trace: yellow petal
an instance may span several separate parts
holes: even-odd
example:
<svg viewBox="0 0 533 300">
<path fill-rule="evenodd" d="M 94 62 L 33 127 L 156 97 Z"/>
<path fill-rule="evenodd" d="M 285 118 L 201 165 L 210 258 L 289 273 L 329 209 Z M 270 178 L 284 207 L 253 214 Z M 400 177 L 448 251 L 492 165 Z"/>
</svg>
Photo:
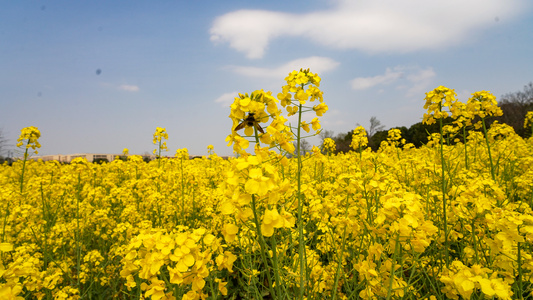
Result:
<svg viewBox="0 0 533 300">
<path fill-rule="evenodd" d="M 187 255 L 183 257 L 183 261 L 186 266 L 190 267 L 194 265 L 195 261 L 194 256 L 190 254 L 187 254 Z"/>
<path fill-rule="evenodd" d="M 187 264 L 186 266 L 183 260 L 179 261 L 176 265 L 176 269 L 180 272 L 183 273 L 188 271 L 188 269 Z"/>
<path fill-rule="evenodd" d="M 0 251 L 3 252 L 9 252 L 13 250 L 13 245 L 10 243 L 0 243 Z"/>
</svg>

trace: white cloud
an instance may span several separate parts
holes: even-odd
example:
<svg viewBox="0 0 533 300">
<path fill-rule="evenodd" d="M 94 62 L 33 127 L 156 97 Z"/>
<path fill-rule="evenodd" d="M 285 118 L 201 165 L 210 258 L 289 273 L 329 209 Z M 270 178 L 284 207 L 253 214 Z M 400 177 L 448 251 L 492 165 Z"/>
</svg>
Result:
<svg viewBox="0 0 533 300">
<path fill-rule="evenodd" d="M 408 74 L 406 78 L 411 83 L 411 87 L 409 87 L 407 92 L 407 96 L 424 95 L 424 93 L 429 91 L 428 89 L 434 78 L 436 74 L 432 67 L 430 67 L 425 69 L 415 68 L 412 73 Z"/>
<path fill-rule="evenodd" d="M 371 77 L 360 77 L 356 78 L 351 81 L 351 85 L 354 90 L 362 90 L 370 88 L 377 85 L 383 84 L 387 84 L 392 82 L 403 76 L 403 72 L 397 70 L 393 70 L 387 67 L 385 74 Z"/>
<path fill-rule="evenodd" d="M 134 85 L 124 85 L 126 84 L 118 86 L 118 89 L 121 90 L 131 92 L 137 92 L 141 89 L 138 86 Z"/>
<path fill-rule="evenodd" d="M 213 101 L 216 103 L 221 103 L 221 105 L 226 107 L 232 104 L 236 96 L 237 97 L 238 97 L 238 93 L 237 91 L 233 91 L 235 92 L 225 93 Z"/>
<path fill-rule="evenodd" d="M 294 70 L 298 70 L 301 68 L 305 69 L 310 68 L 310 72 L 316 73 L 320 75 L 328 71 L 335 69 L 339 64 L 338 62 L 330 58 L 313 56 L 313 57 L 302 58 L 290 61 L 280 66 L 273 68 L 245 67 L 247 66 L 230 66 L 230 69 L 239 74 L 251 77 L 264 78 L 271 78 L 275 79 L 284 78 L 291 72 Z"/>
<path fill-rule="evenodd" d="M 467 90 L 463 90 L 459 91 L 456 90 L 455 92 L 456 92 L 458 96 L 457 97 L 458 100 L 464 103 L 466 103 L 471 96 L 472 98 L 472 92 Z"/>
<path fill-rule="evenodd" d="M 318 44 L 338 49 L 356 49 L 369 52 L 406 52 L 424 49 L 444 48 L 461 42 L 473 36 L 477 31 L 488 28 L 496 23 L 495 19 L 506 21 L 518 15 L 531 5 L 527 0 L 402 0 L 378 0 L 336 0 L 332 9 L 310 13 L 296 14 L 259 10 L 239 10 L 216 17 L 210 30 L 211 40 L 216 43 L 227 42 L 233 49 L 245 53 L 248 58 L 261 58 L 272 39 L 284 36 L 307 38 Z"/>
<path fill-rule="evenodd" d="M 426 92 L 436 74 L 432 67 L 424 68 L 424 69 L 417 66 L 397 66 L 393 68 L 387 68 L 385 74 L 367 77 L 359 77 L 351 80 L 351 85 L 354 90 L 362 90 L 381 85 L 387 85 L 395 83 L 397 89 L 406 90 L 406 95 L 411 96 Z"/>
</svg>

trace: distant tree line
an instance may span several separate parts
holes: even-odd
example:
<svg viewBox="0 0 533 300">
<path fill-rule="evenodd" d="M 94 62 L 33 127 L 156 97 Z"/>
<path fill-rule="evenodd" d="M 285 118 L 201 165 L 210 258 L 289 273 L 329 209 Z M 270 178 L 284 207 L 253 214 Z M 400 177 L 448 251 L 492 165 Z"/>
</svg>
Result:
<svg viewBox="0 0 533 300">
<path fill-rule="evenodd" d="M 0 164 L 2 164 L 5 162 L 11 162 L 11 159 L 8 159 L 5 155 L 7 151 L 7 144 L 8 140 L 5 137 L 3 133 L 3 131 L 0 127 Z"/>
<path fill-rule="evenodd" d="M 509 93 L 502 96 L 499 105 L 503 112 L 502 116 L 496 118 L 500 123 L 504 123 L 514 128 L 515 132 L 523 138 L 529 137 L 531 134 L 531 130 L 527 130 L 523 127 L 526 113 L 529 111 L 533 111 L 533 82 L 530 82 L 528 85 L 524 86 L 524 90 L 513 93 Z"/>
<path fill-rule="evenodd" d="M 502 116 L 490 118 L 486 119 L 489 126 L 495 121 L 506 124 L 512 127 L 518 135 L 524 138 L 528 138 L 531 134 L 531 130 L 523 127 L 525 116 L 528 111 L 533 111 L 533 81 L 524 87 L 524 90 L 503 95 L 498 103 L 503 112 Z M 400 127 L 393 127 L 401 130 L 402 136 L 407 143 L 411 143 L 416 147 L 420 147 L 428 142 L 428 136 L 439 131 L 439 124 L 426 125 L 421 122 L 412 125 L 408 128 L 404 126 Z M 369 146 L 374 151 L 378 150 L 382 141 L 387 139 L 389 129 L 385 130 L 385 128 L 375 116 L 370 119 L 370 128 L 366 129 L 369 141 Z M 334 136 L 332 131 L 323 131 L 320 135 L 322 139 L 329 138 L 333 139 L 336 144 L 336 153 L 343 152 L 347 152 L 351 150 L 350 145 L 352 140 L 353 130 L 346 133 L 340 133 Z M 454 120 L 449 117 L 443 122 L 449 124 Z"/>
</svg>

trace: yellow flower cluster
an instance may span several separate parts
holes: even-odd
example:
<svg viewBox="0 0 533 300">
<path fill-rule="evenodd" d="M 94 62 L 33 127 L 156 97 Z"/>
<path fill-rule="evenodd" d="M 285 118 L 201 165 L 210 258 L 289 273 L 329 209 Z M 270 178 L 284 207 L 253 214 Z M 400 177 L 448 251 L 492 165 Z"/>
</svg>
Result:
<svg viewBox="0 0 533 300">
<path fill-rule="evenodd" d="M 162 142 L 162 140 L 166 140 L 168 139 L 168 135 L 165 128 L 158 127 L 157 126 L 156 131 L 153 136 L 153 143 L 156 144 L 159 142 Z"/>
<path fill-rule="evenodd" d="M 336 149 L 336 145 L 334 140 L 330 138 L 325 138 L 323 142 L 323 146 L 325 151 L 328 153 L 333 153 Z"/>
<path fill-rule="evenodd" d="M 31 149 L 36 150 L 36 148 L 40 148 L 41 146 L 38 141 L 39 137 L 40 139 L 41 134 L 37 127 L 31 126 L 29 127 L 23 128 L 19 137 L 17 140 L 17 147 L 20 147 L 24 145 L 24 141 L 26 141 L 25 149 L 33 148 Z M 38 152 L 39 151 L 35 151 L 35 154 L 38 154 Z"/>
<path fill-rule="evenodd" d="M 524 128 L 527 128 L 533 125 L 533 111 L 528 111 L 530 112 L 527 112 L 525 117 L 524 124 Z"/>
<path fill-rule="evenodd" d="M 120 276 L 126 279 L 125 285 L 130 289 L 136 287 L 141 280 L 140 287 L 145 297 L 151 297 L 151 299 L 175 299 L 172 286 L 189 286 L 190 290 L 184 295 L 182 299 L 197 299 L 206 297 L 202 291 L 206 283 L 205 278 L 209 276 L 212 262 L 211 257 L 213 252 L 220 247 L 215 237 L 204 229 L 200 228 L 190 232 L 175 232 L 167 233 L 163 230 L 154 229 L 140 232 L 124 249 L 122 262 L 123 266 Z M 228 252 L 228 259 L 224 259 L 224 254 L 221 254 L 222 259 L 216 258 L 220 269 L 225 268 L 231 270 L 235 257 Z"/>
<path fill-rule="evenodd" d="M 229 147 L 233 144 L 234 152 L 243 155 L 247 154 L 246 150 L 249 145 L 249 141 L 239 135 L 237 131 L 243 128 L 246 136 L 258 135 L 260 131 L 260 141 L 272 147 L 279 145 L 285 150 L 289 152 L 293 152 L 294 148 L 291 143 L 292 139 L 290 128 L 285 125 L 286 119 L 280 115 L 281 112 L 277 105 L 277 101 L 271 94 L 271 92 L 265 92 L 262 90 L 256 90 L 251 95 L 245 94 L 239 94 L 231 106 L 231 110 L 230 117 L 233 121 L 232 132 L 226 139 Z M 261 123 L 267 123 L 272 120 L 266 130 L 262 128 Z"/>
<path fill-rule="evenodd" d="M 184 148 L 182 149 L 180 149 L 176 150 L 176 154 L 175 157 L 179 159 L 189 159 L 189 156 L 188 149 Z"/>
<path fill-rule="evenodd" d="M 367 132 L 366 131 L 363 126 L 358 126 L 353 132 L 351 145 L 350 145 L 354 150 L 359 151 L 363 150 L 368 144 Z"/>
<path fill-rule="evenodd" d="M 241 295 L 253 299 L 254 288 L 265 285 L 276 261 L 280 283 L 287 292 L 299 286 L 295 198 L 296 160 L 284 158 L 275 152 L 257 147 L 256 154 L 224 161 L 215 155 L 196 160 L 162 159 L 160 168 L 157 162 L 144 163 L 138 155 L 100 165 L 83 161 L 63 166 L 55 162 L 27 161 L 26 194 L 17 193 L 22 162 L 0 166 L 1 232 L 0 296 L 7 299 L 24 296 L 70 298 L 99 293 L 108 298 L 196 299 L 216 295 Z M 448 156 L 455 159 L 455 170 L 447 192 L 449 237 L 454 249 L 449 267 L 442 262 L 443 237 L 441 181 L 434 171 L 437 161 L 434 147 L 402 148 L 389 144 L 377 152 L 347 153 L 325 158 L 318 151 L 304 161 L 302 172 L 302 196 L 305 202 L 306 235 L 308 239 L 305 249 L 308 283 L 307 298 L 336 294 L 340 297 L 358 296 L 364 299 L 394 297 L 435 298 L 484 297 L 514 298 L 519 291 L 526 297 L 531 294 L 533 231 L 533 220 L 530 199 L 533 183 L 533 146 L 505 126 L 498 124 L 490 129 L 489 138 L 495 157 L 507 157 L 496 169 L 497 181 L 493 181 L 486 168 L 487 156 L 483 136 L 474 134 L 466 143 L 471 161 L 467 170 L 459 158 L 464 154 L 462 145 L 445 147 Z M 264 270 L 263 253 L 269 268 Z M 391 139 L 398 140 L 399 136 L 392 132 Z M 400 155 L 388 155 L 391 149 Z"/>
<path fill-rule="evenodd" d="M 437 119 L 443 119 L 450 116 L 454 119 L 454 123 L 461 127 L 470 125 L 472 120 L 477 116 L 483 120 L 487 117 L 492 116 L 501 116 L 503 113 L 501 109 L 497 104 L 496 97 L 488 91 L 480 91 L 473 93 L 471 98 L 469 98 L 466 104 L 461 102 L 456 99 L 456 95 L 455 90 L 441 86 L 426 94 L 424 109 L 427 109 L 427 113 L 424 114 L 423 123 L 428 125 L 435 123 Z M 475 124 L 477 130 L 482 126 L 480 121 Z M 448 110 L 444 109 L 448 106 Z"/>
<path fill-rule="evenodd" d="M 395 145 L 397 146 L 401 144 L 405 144 L 405 139 L 402 139 L 401 132 L 401 130 L 396 128 L 395 128 L 388 130 L 388 135 L 387 140 L 391 145 Z"/>
<path fill-rule="evenodd" d="M 318 75 L 311 72 L 308 70 L 293 71 L 284 79 L 288 84 L 282 87 L 282 92 L 278 94 L 278 98 L 281 102 L 282 107 L 286 107 L 292 104 L 292 92 L 294 95 L 294 99 L 298 101 L 299 104 L 304 105 L 308 99 L 312 102 L 318 99 L 321 104 L 323 103 L 323 94 L 319 89 L 321 79 Z M 316 110 L 318 116 L 320 111 L 324 112 L 327 111 L 327 106 L 323 105 L 319 107 L 315 105 L 315 112 Z M 311 85 L 305 91 L 304 87 L 307 85 Z"/>
<path fill-rule="evenodd" d="M 503 113 L 500 107 L 497 106 L 496 97 L 487 91 L 480 91 L 472 94 L 472 97 L 467 101 L 466 106 L 466 113 L 472 118 L 479 116 L 482 120 L 475 124 L 476 128 L 480 128 L 482 126 L 481 122 L 487 117 L 494 116 L 501 116 Z"/>
<path fill-rule="evenodd" d="M 465 266 L 461 261 L 454 261 L 449 270 L 446 270 L 440 280 L 446 285 L 443 291 L 448 299 L 460 299 L 459 296 L 463 297 L 463 299 L 470 299 L 475 290 L 480 290 L 488 298 L 496 297 L 499 299 L 512 299 L 511 295 L 513 294 L 508 284 L 501 278 L 497 277 L 497 273 L 493 273 L 490 269 L 475 264 L 470 267 Z"/>
<path fill-rule="evenodd" d="M 320 117 L 329 109 L 323 101 L 323 94 L 319 88 L 321 78 L 308 70 L 292 71 L 285 79 L 287 83 L 277 97 L 279 101 L 273 97 L 271 92 L 266 92 L 258 89 L 250 94 L 241 94 L 234 99 L 229 117 L 233 120 L 232 132 L 226 139 L 228 146 L 233 145 L 234 152 L 240 155 L 248 155 L 245 149 L 249 148 L 249 140 L 238 133 L 242 128 L 246 137 L 254 137 L 254 141 L 258 147 L 260 143 L 266 144 L 270 148 L 277 148 L 288 153 L 294 153 L 295 148 L 293 141 L 299 137 L 293 133 L 290 126 L 285 125 L 287 121 L 277 103 L 286 109 L 288 117 L 297 114 L 301 114 L 307 101 L 313 102 L 317 99 L 320 103 L 310 108 Z M 299 120 L 298 127 L 309 133 L 311 128 L 318 133 L 321 127 L 319 120 L 316 116 L 309 122 Z M 271 122 L 265 129 L 261 124 Z"/>
<path fill-rule="evenodd" d="M 137 155 L 103 164 L 93 164 L 80 158 L 69 164 L 28 160 L 0 165 L 0 299 L 72 299 L 91 298 L 114 299 L 258 299 L 266 298 L 347 299 L 436 299 L 533 298 L 533 140 L 520 138 L 509 126 L 495 122 L 486 134 L 474 130 L 461 142 L 443 145 L 440 133 L 430 137 L 430 142 L 419 148 L 402 145 L 401 130 L 391 130 L 387 141 L 375 152 L 365 151 L 325 156 L 314 146 L 311 154 L 288 158 L 262 140 L 268 134 L 278 147 L 277 131 L 292 134 L 278 110 L 269 113 L 268 103 L 278 103 L 266 92 L 254 92 L 246 106 L 246 95 L 239 96 L 232 110 L 237 128 L 253 112 L 254 119 L 242 126 L 255 128 L 256 116 L 268 119 L 264 134 L 252 134 L 268 147 L 261 147 L 257 141 L 253 152 L 225 160 L 213 153 L 200 159 L 188 160 L 188 149 L 179 149 L 174 157 L 145 162 Z M 286 95 L 298 95 L 298 86 L 320 81 L 313 74 L 296 72 L 287 80 L 295 89 Z M 453 107 L 452 91 L 442 88 L 431 95 L 430 107 L 443 100 Z M 354 130 L 358 145 L 363 145 L 366 137 L 363 127 Z M 325 139 L 323 147 L 331 153 L 336 145 L 332 139 Z M 489 146 L 495 159 L 494 168 L 489 168 Z M 307 101 L 320 93 L 306 89 Z M 453 127 L 442 131 L 447 137 L 456 133 Z M 161 128 L 156 133 L 162 143 L 166 132 Z M 431 110 L 431 118 L 437 120 L 436 111 Z M 301 111 L 300 95 L 295 106 Z M 486 115 L 496 110 L 484 108 Z M 25 190 L 20 193 L 22 179 Z"/>
<path fill-rule="evenodd" d="M 285 227 L 290 228 L 294 226 L 294 218 L 290 213 L 286 212 L 283 203 L 287 200 L 279 197 L 291 189 L 289 181 L 280 178 L 279 171 L 277 167 L 268 162 L 271 158 L 272 153 L 262 151 L 254 156 L 244 156 L 231 161 L 231 170 L 225 174 L 227 178 L 224 187 L 226 199 L 220 203 L 220 212 L 224 215 L 234 215 L 236 219 L 246 223 L 250 221 L 254 218 L 254 211 L 262 211 L 261 229 L 263 236 L 272 236 L 275 228 L 281 228 Z M 236 234 L 236 225 L 226 228 L 230 235 Z M 226 240 L 234 240 L 226 234 L 225 234 Z"/>
<path fill-rule="evenodd" d="M 307 101 L 313 102 L 318 99 L 320 103 L 311 107 L 317 116 L 321 116 L 328 110 L 328 106 L 323 101 L 323 94 L 319 88 L 321 79 L 318 75 L 311 72 L 308 70 L 292 71 L 285 79 L 288 84 L 282 87 L 282 92 L 278 94 L 278 98 L 281 102 L 281 106 L 285 107 L 290 116 L 295 114 L 300 110 L 299 106 L 305 105 Z M 314 130 L 320 129 L 317 117 L 312 120 Z M 293 93 L 295 102 L 292 101 Z M 308 85 L 307 89 L 304 88 Z"/>
<path fill-rule="evenodd" d="M 423 123 L 429 125 L 435 123 L 437 119 L 441 119 L 445 118 L 449 116 L 449 112 L 444 110 L 445 107 L 448 107 L 449 111 L 453 114 L 458 108 L 456 99 L 457 95 L 454 90 L 443 86 L 440 86 L 435 89 L 427 93 L 425 98 L 426 102 L 424 105 L 424 109 L 427 109 L 427 113 L 425 113 L 423 119 Z"/>
<path fill-rule="evenodd" d="M 468 101 L 466 105 L 466 109 L 470 114 L 474 116 L 478 116 L 482 118 L 489 116 L 501 116 L 503 113 L 501 109 L 497 105 L 496 97 L 488 91 L 480 91 L 472 94 L 472 97 Z"/>
<path fill-rule="evenodd" d="M 168 140 L 168 135 L 165 128 L 158 127 L 157 126 L 156 131 L 153 135 L 153 144 L 158 145 L 158 148 L 153 150 L 153 154 L 160 156 L 162 150 L 163 151 L 168 151 L 167 145 L 165 140 Z"/>
</svg>

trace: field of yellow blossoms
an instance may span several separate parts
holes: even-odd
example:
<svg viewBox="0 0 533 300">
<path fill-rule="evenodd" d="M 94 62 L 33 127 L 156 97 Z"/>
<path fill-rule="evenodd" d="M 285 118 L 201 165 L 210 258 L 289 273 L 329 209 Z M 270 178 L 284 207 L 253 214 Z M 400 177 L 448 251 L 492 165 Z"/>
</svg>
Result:
<svg viewBox="0 0 533 300">
<path fill-rule="evenodd" d="M 533 139 L 522 139 L 507 125 L 494 123 L 489 129 L 485 119 L 501 114 L 493 95 L 485 91 L 474 93 L 466 103 L 458 101 L 453 90 L 441 86 L 426 94 L 424 123 L 440 123 L 440 134 L 433 134 L 427 144 L 419 149 L 403 142 L 399 130 L 391 130 L 377 152 L 370 151 L 364 128 L 354 130 L 351 153 L 330 155 L 336 145 L 326 138 L 322 149 L 315 147 L 308 153 L 300 154 L 300 141 L 320 130 L 319 117 L 328 111 L 320 90 L 320 77 L 306 69 L 289 73 L 287 84 L 277 96 L 261 90 L 239 95 L 231 106 L 230 117 L 234 122 L 227 140 L 239 157 L 225 160 L 216 155 L 211 146 L 207 157 L 190 160 L 186 149 L 179 149 L 174 158 L 162 158 L 168 137 L 164 128 L 158 128 L 154 136 L 157 159 L 146 164 L 139 155 L 126 156 L 108 163 L 94 164 L 78 158 L 69 164 L 30 160 L 39 144 L 40 131 L 35 127 L 23 128 L 19 141 L 25 157 L 9 165 L 0 165 L 0 299 L 423 299 L 533 299 Z M 525 126 L 531 126 L 533 115 L 528 113 Z M 451 117 L 454 123 L 444 124 L 445 117 Z"/>
</svg>

